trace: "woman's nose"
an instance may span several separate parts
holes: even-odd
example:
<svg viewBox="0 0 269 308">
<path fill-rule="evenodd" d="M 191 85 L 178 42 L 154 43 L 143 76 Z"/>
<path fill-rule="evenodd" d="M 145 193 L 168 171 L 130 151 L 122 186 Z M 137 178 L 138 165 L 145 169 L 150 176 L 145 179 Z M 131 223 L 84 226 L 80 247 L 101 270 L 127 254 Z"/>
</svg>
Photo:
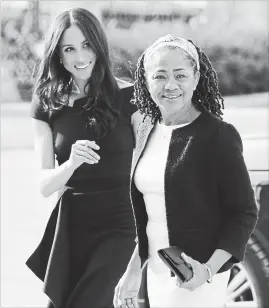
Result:
<svg viewBox="0 0 269 308">
<path fill-rule="evenodd" d="M 173 78 L 169 78 L 171 79 L 168 79 L 165 85 L 165 89 L 168 90 L 172 91 L 173 90 L 177 89 L 178 87 L 178 85 L 175 79 Z"/>
<path fill-rule="evenodd" d="M 80 63 L 85 64 L 84 61 L 85 63 L 86 57 L 85 52 L 83 51 L 78 51 L 76 57 L 76 61 Z"/>
</svg>

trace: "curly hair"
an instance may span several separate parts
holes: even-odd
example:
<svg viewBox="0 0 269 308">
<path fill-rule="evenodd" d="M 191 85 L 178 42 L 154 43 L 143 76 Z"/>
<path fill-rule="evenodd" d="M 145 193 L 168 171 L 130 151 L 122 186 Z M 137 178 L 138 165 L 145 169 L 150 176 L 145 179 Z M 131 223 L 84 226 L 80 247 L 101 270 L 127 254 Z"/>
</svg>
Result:
<svg viewBox="0 0 269 308">
<path fill-rule="evenodd" d="M 187 40 L 195 46 L 199 57 L 200 69 L 200 77 L 199 82 L 192 96 L 192 104 L 200 111 L 207 111 L 215 115 L 219 118 L 222 118 L 222 109 L 224 108 L 223 99 L 219 91 L 217 75 L 207 55 L 197 46 L 190 40 Z M 159 108 L 152 99 L 146 84 L 144 61 L 145 53 L 143 53 L 138 60 L 137 67 L 135 72 L 134 93 L 132 101 L 144 116 L 148 116 L 152 119 L 152 123 L 161 118 L 161 113 Z M 194 68 L 195 73 L 197 70 L 197 66 L 194 59 L 192 59 L 186 52 L 186 57 Z"/>
</svg>

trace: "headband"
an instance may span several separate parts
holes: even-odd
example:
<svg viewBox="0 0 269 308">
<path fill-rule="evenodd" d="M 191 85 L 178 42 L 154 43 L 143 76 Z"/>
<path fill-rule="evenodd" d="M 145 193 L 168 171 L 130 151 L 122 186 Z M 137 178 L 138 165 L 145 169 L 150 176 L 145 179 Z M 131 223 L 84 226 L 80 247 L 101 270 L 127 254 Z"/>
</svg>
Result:
<svg viewBox="0 0 269 308">
<path fill-rule="evenodd" d="M 199 57 L 197 51 L 195 47 L 192 43 L 185 39 L 180 37 L 174 37 L 170 34 L 168 34 L 158 39 L 144 51 L 144 65 L 147 61 L 159 48 L 167 46 L 171 46 L 178 47 L 184 50 L 185 51 L 195 60 L 197 67 L 198 71 L 200 68 Z"/>
</svg>

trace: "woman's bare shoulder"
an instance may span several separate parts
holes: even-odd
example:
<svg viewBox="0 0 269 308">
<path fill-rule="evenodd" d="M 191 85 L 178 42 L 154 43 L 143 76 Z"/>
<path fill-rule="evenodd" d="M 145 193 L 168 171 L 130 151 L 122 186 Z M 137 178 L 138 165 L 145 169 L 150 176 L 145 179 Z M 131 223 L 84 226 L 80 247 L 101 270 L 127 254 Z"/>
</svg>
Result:
<svg viewBox="0 0 269 308">
<path fill-rule="evenodd" d="M 115 78 L 117 82 L 120 89 L 121 89 L 133 86 L 133 84 L 127 81 L 116 77 L 117 78 Z"/>
</svg>

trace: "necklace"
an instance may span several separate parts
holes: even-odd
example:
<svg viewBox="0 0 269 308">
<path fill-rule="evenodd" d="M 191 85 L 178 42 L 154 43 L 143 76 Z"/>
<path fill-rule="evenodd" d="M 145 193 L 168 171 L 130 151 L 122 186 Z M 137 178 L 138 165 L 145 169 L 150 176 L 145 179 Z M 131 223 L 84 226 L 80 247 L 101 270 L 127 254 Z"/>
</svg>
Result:
<svg viewBox="0 0 269 308">
<path fill-rule="evenodd" d="M 190 123 L 178 124 L 171 125 L 169 126 L 165 125 L 162 123 L 157 122 L 157 129 L 160 133 L 162 138 L 165 139 L 170 138 L 174 129 L 182 127 L 187 125 Z"/>
<path fill-rule="evenodd" d="M 193 109 L 193 105 L 191 105 L 190 109 L 185 113 L 183 117 L 182 117 L 174 123 L 171 125 L 166 125 L 163 123 L 163 120 L 162 123 L 160 123 L 166 126 L 172 126 L 179 125 L 179 122 L 183 120 L 192 110 Z M 182 124 L 182 125 L 186 125 L 184 124 L 186 123 Z"/>
<path fill-rule="evenodd" d="M 181 124 L 178 123 L 183 119 L 192 111 L 193 107 L 191 104 L 191 108 L 185 113 L 183 117 L 179 118 L 181 119 L 177 121 L 171 125 L 165 125 L 162 121 L 161 124 L 158 120 L 157 124 L 161 133 L 163 139 L 171 138 L 172 133 L 174 129 L 185 126 L 189 124 L 189 122 Z"/>
</svg>

